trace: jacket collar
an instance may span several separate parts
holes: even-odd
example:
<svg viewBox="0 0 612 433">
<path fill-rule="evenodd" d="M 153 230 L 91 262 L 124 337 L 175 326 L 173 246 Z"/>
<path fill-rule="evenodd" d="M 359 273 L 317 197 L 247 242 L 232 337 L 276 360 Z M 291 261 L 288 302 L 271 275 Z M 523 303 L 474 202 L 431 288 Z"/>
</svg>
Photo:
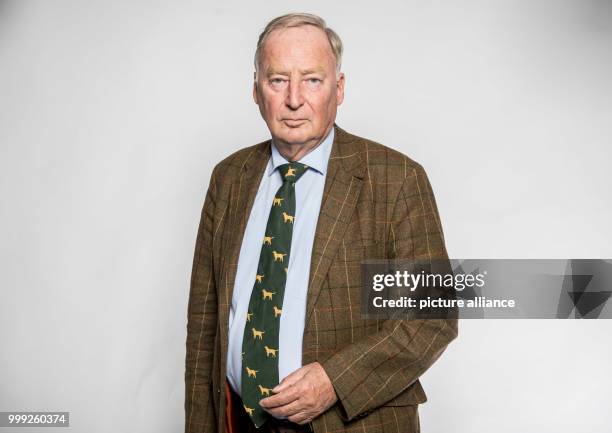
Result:
<svg viewBox="0 0 612 433">
<path fill-rule="evenodd" d="M 360 154 L 365 145 L 334 123 L 334 136 L 330 155 L 327 170 L 331 170 L 331 165 L 335 165 L 339 168 L 360 179 L 364 177 L 365 166 Z M 257 145 L 250 157 L 246 159 L 243 165 L 243 170 L 249 171 L 254 170 L 255 173 L 259 174 L 271 157 L 271 150 L 272 140 L 270 139 Z"/>
</svg>

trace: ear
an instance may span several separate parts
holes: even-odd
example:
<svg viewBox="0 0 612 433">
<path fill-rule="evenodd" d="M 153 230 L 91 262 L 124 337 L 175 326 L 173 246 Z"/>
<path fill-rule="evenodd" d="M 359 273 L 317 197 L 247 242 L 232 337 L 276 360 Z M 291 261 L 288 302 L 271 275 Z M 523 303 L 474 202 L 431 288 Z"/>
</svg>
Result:
<svg viewBox="0 0 612 433">
<path fill-rule="evenodd" d="M 259 105 L 258 94 L 257 88 L 257 84 L 256 73 L 254 72 L 253 91 L 253 98 L 256 105 Z"/>
<path fill-rule="evenodd" d="M 340 72 L 337 79 L 337 104 L 338 106 L 342 104 L 344 97 L 345 76 L 343 72 Z"/>
</svg>

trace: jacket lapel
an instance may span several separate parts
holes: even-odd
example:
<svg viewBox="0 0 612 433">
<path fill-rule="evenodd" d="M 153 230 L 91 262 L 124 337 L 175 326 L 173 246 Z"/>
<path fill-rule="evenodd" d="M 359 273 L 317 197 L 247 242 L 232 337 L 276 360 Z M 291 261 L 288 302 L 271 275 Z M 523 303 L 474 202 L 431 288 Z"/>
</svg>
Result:
<svg viewBox="0 0 612 433">
<path fill-rule="evenodd" d="M 221 335 L 222 353 L 222 367 L 225 372 L 226 355 L 227 357 L 229 313 L 233 292 L 240 250 L 249 216 L 267 163 L 271 154 L 270 147 L 271 141 L 269 140 L 256 146 L 252 152 L 242 161 L 241 166 L 231 185 L 230 194 L 227 225 L 229 232 L 226 251 L 223 255 L 224 261 L 222 268 L 218 297 L 219 307 L 219 322 Z"/>
<path fill-rule="evenodd" d="M 366 167 L 360 156 L 360 151 L 363 145 L 355 141 L 352 136 L 334 124 L 335 134 L 329 161 L 322 202 L 317 225 L 312 253 L 307 301 L 306 322 L 307 327 L 326 276 L 350 221 L 358 199 Z"/>
</svg>

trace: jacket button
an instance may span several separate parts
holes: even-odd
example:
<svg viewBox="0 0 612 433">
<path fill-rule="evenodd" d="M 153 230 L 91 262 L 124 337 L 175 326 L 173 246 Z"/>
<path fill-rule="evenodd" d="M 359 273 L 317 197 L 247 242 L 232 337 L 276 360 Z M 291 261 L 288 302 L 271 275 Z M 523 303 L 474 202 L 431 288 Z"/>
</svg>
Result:
<svg viewBox="0 0 612 433">
<path fill-rule="evenodd" d="M 218 387 L 217 392 L 220 393 L 220 388 L 219 389 Z"/>
</svg>

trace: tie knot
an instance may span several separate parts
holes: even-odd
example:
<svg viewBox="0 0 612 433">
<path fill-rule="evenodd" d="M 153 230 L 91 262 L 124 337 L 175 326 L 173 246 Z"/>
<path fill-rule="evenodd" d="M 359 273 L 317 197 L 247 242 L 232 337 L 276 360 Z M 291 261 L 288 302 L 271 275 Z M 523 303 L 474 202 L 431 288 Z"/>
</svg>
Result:
<svg viewBox="0 0 612 433">
<path fill-rule="evenodd" d="M 284 183 L 285 182 L 290 182 L 294 183 L 305 173 L 308 168 L 308 166 L 299 162 L 290 162 L 292 163 L 281 164 L 278 168 Z"/>
</svg>

